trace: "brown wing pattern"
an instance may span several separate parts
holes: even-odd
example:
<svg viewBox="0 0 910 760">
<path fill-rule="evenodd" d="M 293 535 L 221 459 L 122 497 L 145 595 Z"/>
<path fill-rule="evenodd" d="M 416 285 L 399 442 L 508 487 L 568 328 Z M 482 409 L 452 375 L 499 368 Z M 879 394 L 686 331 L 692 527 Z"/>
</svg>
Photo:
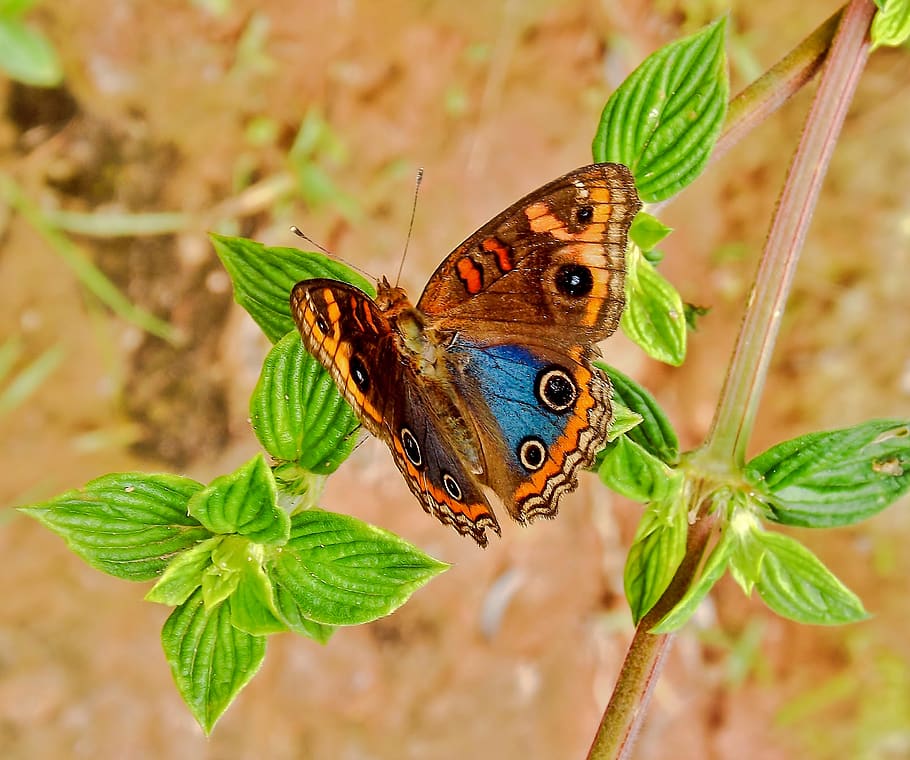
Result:
<svg viewBox="0 0 910 760">
<path fill-rule="evenodd" d="M 485 546 L 485 528 L 501 531 L 477 476 L 468 469 L 472 458 L 467 451 L 452 449 L 451 438 L 467 443 L 474 434 L 471 421 L 464 418 L 449 391 L 425 377 L 418 378 L 414 367 L 397 347 L 393 326 L 372 300 L 357 288 L 334 280 L 314 279 L 297 283 L 291 294 L 291 310 L 306 349 L 324 365 L 364 426 L 389 446 L 395 461 L 424 510 Z"/>
<path fill-rule="evenodd" d="M 390 372 L 395 365 L 392 329 L 388 321 L 368 296 L 355 287 L 329 279 L 312 279 L 298 283 L 291 293 L 291 313 L 296 323 L 305 347 L 329 371 L 342 394 L 355 411 L 362 424 L 374 435 L 382 436 L 383 421 L 387 419 L 393 399 L 390 391 Z M 389 368 L 383 373 L 383 365 Z"/>
<path fill-rule="evenodd" d="M 629 168 L 618 164 L 596 164 L 573 171 L 518 201 L 463 242 L 436 270 L 419 301 L 418 310 L 438 318 L 440 326 L 463 330 L 472 321 L 509 324 L 504 334 L 561 334 L 570 329 L 572 342 L 593 343 L 610 335 L 616 329 L 624 304 L 624 257 L 629 226 L 641 206 Z"/>
</svg>

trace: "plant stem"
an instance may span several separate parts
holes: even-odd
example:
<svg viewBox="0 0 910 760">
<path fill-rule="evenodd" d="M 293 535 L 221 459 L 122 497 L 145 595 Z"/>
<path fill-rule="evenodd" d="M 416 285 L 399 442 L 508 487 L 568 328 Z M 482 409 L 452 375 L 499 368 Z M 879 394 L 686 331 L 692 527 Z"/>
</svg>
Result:
<svg viewBox="0 0 910 760">
<path fill-rule="evenodd" d="M 749 300 L 746 313 L 721 394 L 713 424 L 704 447 L 693 458 L 693 463 L 727 472 L 736 472 L 741 468 L 759 404 L 770 361 L 801 250 L 831 156 L 869 51 L 868 30 L 876 8 L 870 0 L 853 0 L 845 10 L 798 146 L 781 193 Z"/>
<path fill-rule="evenodd" d="M 741 466 L 800 252 L 828 163 L 870 48 L 867 33 L 876 8 L 870 0 L 853 0 L 842 13 L 821 80 L 779 200 L 711 430 L 704 446 L 690 458 L 690 473 L 732 474 Z M 665 594 L 637 627 L 615 688 L 590 751 L 589 760 L 628 758 L 671 640 L 670 636 L 647 633 L 679 600 L 691 584 L 713 532 L 715 520 L 709 513 L 711 501 L 704 498 L 705 480 L 693 483 L 690 505 L 699 515 L 689 534 L 686 555 Z M 724 135 L 731 142 L 760 118 L 746 118 L 747 110 L 734 109 Z M 766 115 L 771 104 L 779 105 L 777 95 L 748 88 L 740 97 L 751 91 L 757 102 L 767 104 L 749 113 Z M 831 18 L 807 40 L 824 38 L 823 31 L 833 22 Z"/>
<path fill-rule="evenodd" d="M 686 554 L 676 574 L 662 597 L 639 623 L 623 664 L 615 689 L 607 706 L 587 760 L 609 760 L 626 756 L 633 746 L 653 690 L 672 640 L 671 635 L 655 635 L 648 633 L 684 596 L 695 574 L 713 533 L 715 519 L 709 516 L 697 521 L 688 532 Z M 695 495 L 692 500 L 698 502 L 701 497 Z"/>
<path fill-rule="evenodd" d="M 711 154 L 711 162 L 716 161 L 753 129 L 765 120 L 815 76 L 827 56 L 845 8 L 841 7 L 786 56 L 731 100 L 722 133 Z"/>
<path fill-rule="evenodd" d="M 731 100 L 723 128 L 708 162 L 713 164 L 749 132 L 763 122 L 813 78 L 826 59 L 846 5 L 831 16 L 786 56 Z M 671 198 L 650 206 L 649 211 L 655 213 L 674 200 Z"/>
</svg>

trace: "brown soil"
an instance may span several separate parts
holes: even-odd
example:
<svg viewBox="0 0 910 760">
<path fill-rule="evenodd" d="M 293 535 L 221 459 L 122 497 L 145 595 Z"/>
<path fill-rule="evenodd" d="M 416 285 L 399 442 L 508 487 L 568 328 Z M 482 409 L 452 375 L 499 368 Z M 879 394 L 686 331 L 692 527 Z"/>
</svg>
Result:
<svg viewBox="0 0 910 760">
<path fill-rule="evenodd" d="M 0 166 L 40 208 L 79 211 L 185 211 L 192 221 L 175 235 L 114 238 L 71 236 L 134 303 L 170 320 L 184 337 L 176 347 L 140 331 L 102 308 L 43 237 L 23 219 L 0 210 L 0 341 L 18 337 L 25 349 L 17 368 L 57 345 L 66 358 L 34 395 L 0 420 L 0 503 L 6 507 L 0 538 L 7 589 L 0 619 L 0 753 L 3 757 L 420 758 L 577 758 L 585 754 L 632 633 L 620 573 L 640 509 L 589 483 L 565 503 L 559 519 L 524 530 L 511 526 L 484 552 L 421 513 L 381 443 L 369 442 L 330 480 L 323 504 L 397 532 L 454 567 L 387 620 L 339 632 L 326 647 L 287 634 L 272 638 L 264 667 L 207 741 L 174 690 L 157 638 L 168 609 L 141 601 L 147 588 L 116 581 L 82 564 L 55 535 L 12 511 L 114 470 L 168 470 L 208 480 L 248 459 L 258 448 L 247 424 L 247 401 L 268 345 L 239 307 L 203 232 L 212 229 L 292 246 L 291 223 L 372 274 L 395 273 L 404 244 L 415 168 L 427 168 L 404 278 L 413 293 L 450 248 L 525 191 L 588 161 L 593 125 L 609 93 L 647 52 L 712 18 L 710 3 L 458 2 L 237 2 L 220 18 L 196 4 L 87 1 L 39 5 L 32 18 L 52 39 L 66 65 L 66 87 L 48 92 L 0 81 Z M 807 628 L 780 619 L 724 581 L 675 644 L 635 757 L 643 759 L 909 757 L 910 753 L 910 640 L 907 636 L 910 521 L 906 501 L 856 529 L 799 534 L 867 604 L 872 620 L 841 629 Z M 807 246 L 753 443 L 754 451 L 803 431 L 910 413 L 910 162 L 906 98 L 910 59 L 904 50 L 874 53 L 840 142 Z M 705 435 L 767 223 L 808 102 L 803 93 L 736 148 L 666 210 L 664 220 L 675 228 L 662 269 L 689 301 L 710 307 L 681 370 L 658 366 L 619 335 L 605 345 L 606 358 L 655 392 L 690 448 Z M 731 17 L 734 91 L 792 47 L 834 9 L 830 2 L 738 4 Z M 293 195 L 222 205 L 246 184 L 280 175 L 298 125 L 305 116 L 324 118 L 333 139 L 313 159 L 355 206 Z M 514 590 L 504 604 L 495 591 L 504 585 Z"/>
</svg>

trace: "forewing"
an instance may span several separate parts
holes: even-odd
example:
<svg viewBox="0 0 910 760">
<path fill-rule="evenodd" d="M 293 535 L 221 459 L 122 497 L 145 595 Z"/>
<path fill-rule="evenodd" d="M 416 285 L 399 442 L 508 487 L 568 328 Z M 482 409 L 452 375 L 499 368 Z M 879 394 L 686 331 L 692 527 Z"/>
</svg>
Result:
<svg viewBox="0 0 910 760">
<path fill-rule="evenodd" d="M 469 471 L 470 460 L 480 455 L 459 457 L 475 436 L 471 422 L 463 418 L 458 406 L 444 388 L 418 377 L 410 360 L 399 352 L 391 324 L 370 297 L 350 285 L 323 278 L 298 282 L 291 294 L 291 310 L 306 349 L 328 369 L 336 384 L 365 427 L 388 445 L 407 483 L 428 513 L 485 546 L 487 527 L 499 533 L 499 526 L 475 472 Z"/>
<path fill-rule="evenodd" d="M 641 206 L 629 168 L 619 164 L 596 164 L 573 171 L 519 200 L 463 242 L 440 266 L 430 280 L 417 306 L 423 313 L 439 319 L 441 326 L 470 330 L 473 322 L 482 322 L 485 330 L 493 330 L 498 323 L 505 334 L 568 333 L 582 343 L 593 343 L 610 335 L 618 324 L 624 303 L 625 252 L 630 224 Z"/>
</svg>

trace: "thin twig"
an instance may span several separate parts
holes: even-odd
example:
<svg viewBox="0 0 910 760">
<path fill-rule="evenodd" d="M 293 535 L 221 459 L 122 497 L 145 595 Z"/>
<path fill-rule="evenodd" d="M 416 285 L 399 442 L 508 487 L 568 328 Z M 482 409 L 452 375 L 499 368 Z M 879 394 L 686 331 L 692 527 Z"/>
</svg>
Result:
<svg viewBox="0 0 910 760">
<path fill-rule="evenodd" d="M 731 100 L 722 130 L 709 159 L 709 164 L 716 162 L 746 135 L 766 120 L 786 101 L 812 80 L 825 60 L 844 10 L 845 5 L 830 17 L 786 56 Z M 655 214 L 674 200 L 670 198 L 659 203 L 650 205 L 648 211 Z"/>
<path fill-rule="evenodd" d="M 842 6 L 791 52 L 731 100 L 722 133 L 712 152 L 711 161 L 717 160 L 814 78 L 826 58 L 844 11 Z"/>
</svg>

